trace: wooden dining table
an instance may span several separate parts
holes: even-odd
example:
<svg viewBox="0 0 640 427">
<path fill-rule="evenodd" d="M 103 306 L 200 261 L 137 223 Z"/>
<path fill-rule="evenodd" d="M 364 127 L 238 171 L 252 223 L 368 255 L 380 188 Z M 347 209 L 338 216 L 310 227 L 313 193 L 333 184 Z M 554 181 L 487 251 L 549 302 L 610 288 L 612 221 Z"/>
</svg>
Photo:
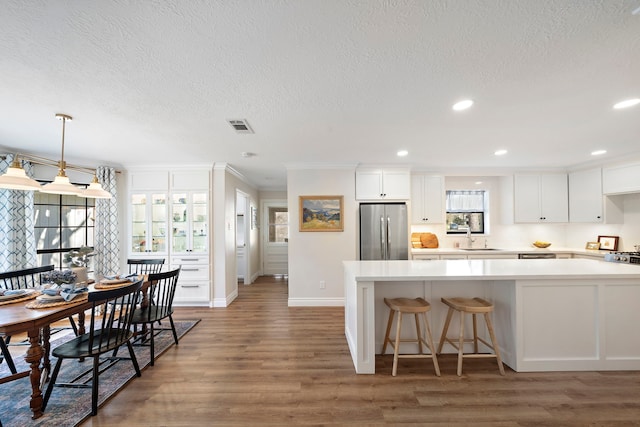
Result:
<svg viewBox="0 0 640 427">
<path fill-rule="evenodd" d="M 0 306 L 0 335 L 11 336 L 26 332 L 30 346 L 23 357 L 31 369 L 28 372 L 31 385 L 31 391 L 30 408 L 33 413 L 31 419 L 37 419 L 43 415 L 42 407 L 43 401 L 42 390 L 50 372 L 49 349 L 49 337 L 50 325 L 56 322 L 70 317 L 77 314 L 77 330 L 79 335 L 85 334 L 85 311 L 91 308 L 92 304 L 84 298 L 76 303 L 72 301 L 66 304 L 47 308 L 27 308 L 26 305 L 33 300 L 23 301 Z M 142 299 L 141 306 L 148 305 L 147 291 L 148 285 L 147 276 L 144 276 L 143 281 Z M 89 292 L 100 292 L 91 286 Z M 19 373 L 16 377 L 27 376 L 27 373 Z"/>
</svg>

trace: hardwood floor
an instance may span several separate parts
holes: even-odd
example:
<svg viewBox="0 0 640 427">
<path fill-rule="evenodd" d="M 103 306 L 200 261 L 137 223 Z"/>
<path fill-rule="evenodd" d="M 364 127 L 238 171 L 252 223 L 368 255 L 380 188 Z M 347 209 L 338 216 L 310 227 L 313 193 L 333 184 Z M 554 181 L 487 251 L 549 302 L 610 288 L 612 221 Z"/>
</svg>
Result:
<svg viewBox="0 0 640 427">
<path fill-rule="evenodd" d="M 435 377 L 430 359 L 401 360 L 396 378 L 391 376 L 392 356 L 377 357 L 377 375 L 355 375 L 344 334 L 343 308 L 287 308 L 287 282 L 266 277 L 249 286 L 240 286 L 239 298 L 226 309 L 182 308 L 177 310 L 176 317 L 186 319 L 201 318 L 201 322 L 158 360 L 154 367 L 145 369 L 141 378 L 137 378 L 99 410 L 98 415 L 85 422 L 82 426 L 210 426 L 357 425 L 366 426 L 407 425 L 426 426 L 621 426 L 640 425 L 640 372 L 516 373 L 507 368 L 506 376 L 500 376 L 493 360 L 466 360 L 462 378 L 457 377 L 455 357 L 447 355 L 439 358 L 443 377 Z"/>
</svg>

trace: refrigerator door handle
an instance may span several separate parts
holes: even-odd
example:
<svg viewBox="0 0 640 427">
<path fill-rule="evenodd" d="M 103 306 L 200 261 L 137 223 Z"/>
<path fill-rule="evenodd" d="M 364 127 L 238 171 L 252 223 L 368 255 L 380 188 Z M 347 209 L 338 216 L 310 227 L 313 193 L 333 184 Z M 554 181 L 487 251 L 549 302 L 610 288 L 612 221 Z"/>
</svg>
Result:
<svg viewBox="0 0 640 427">
<path fill-rule="evenodd" d="M 391 255 L 391 241 L 392 243 L 391 236 L 391 226 L 390 228 L 391 222 L 391 218 L 387 217 L 386 229 L 387 241 L 385 247 L 386 245 L 387 251 L 387 257 L 384 259 L 390 259 Z"/>
<path fill-rule="evenodd" d="M 385 239 L 385 226 L 384 217 L 380 216 L 380 241 L 381 245 L 380 247 L 381 255 L 380 253 L 381 257 L 382 260 L 387 259 L 387 255 L 386 250 L 387 247 Z"/>
</svg>

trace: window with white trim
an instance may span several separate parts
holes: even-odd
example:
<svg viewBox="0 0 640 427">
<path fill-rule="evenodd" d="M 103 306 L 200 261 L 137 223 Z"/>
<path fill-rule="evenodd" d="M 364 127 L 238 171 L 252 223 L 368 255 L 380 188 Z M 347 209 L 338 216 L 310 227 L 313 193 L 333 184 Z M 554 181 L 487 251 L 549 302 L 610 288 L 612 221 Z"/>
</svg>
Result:
<svg viewBox="0 0 640 427">
<path fill-rule="evenodd" d="M 486 229 L 486 223 L 488 220 L 488 192 L 484 190 L 448 190 L 446 193 L 446 234 L 466 234 L 469 228 L 471 234 L 484 234 Z"/>
</svg>

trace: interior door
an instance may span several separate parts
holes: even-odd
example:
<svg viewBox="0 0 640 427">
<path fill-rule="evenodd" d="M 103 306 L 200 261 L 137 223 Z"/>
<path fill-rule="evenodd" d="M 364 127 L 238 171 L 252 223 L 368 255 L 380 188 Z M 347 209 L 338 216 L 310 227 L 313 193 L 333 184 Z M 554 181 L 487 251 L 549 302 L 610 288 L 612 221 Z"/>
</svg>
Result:
<svg viewBox="0 0 640 427">
<path fill-rule="evenodd" d="M 289 227 L 289 219 L 288 206 L 286 200 L 278 201 L 264 201 L 262 209 L 262 256 L 263 274 L 268 275 L 288 275 L 288 249 Z"/>
</svg>

